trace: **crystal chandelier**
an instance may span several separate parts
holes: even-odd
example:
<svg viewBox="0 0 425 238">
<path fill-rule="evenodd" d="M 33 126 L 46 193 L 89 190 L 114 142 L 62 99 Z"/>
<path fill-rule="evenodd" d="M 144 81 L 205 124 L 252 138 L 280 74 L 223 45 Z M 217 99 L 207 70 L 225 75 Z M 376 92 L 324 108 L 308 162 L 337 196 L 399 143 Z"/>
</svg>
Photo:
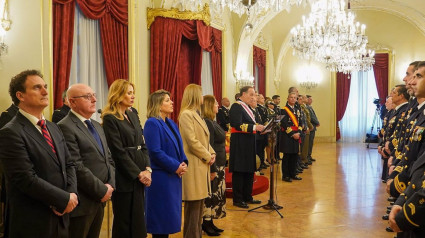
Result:
<svg viewBox="0 0 425 238">
<path fill-rule="evenodd" d="M 205 2 L 209 4 L 210 8 L 213 8 L 221 13 L 226 6 L 229 10 L 241 16 L 244 14 L 251 15 L 249 14 L 254 14 L 254 15 L 269 11 L 274 11 L 278 12 L 284 9 L 289 9 L 291 5 L 300 5 L 304 0 L 206 0 L 181 0 L 183 4 L 187 8 L 192 11 L 196 11 L 202 8 Z"/>
<path fill-rule="evenodd" d="M 312 11 L 307 18 L 303 16 L 302 21 L 302 26 L 298 25 L 291 30 L 291 36 L 290 43 L 294 50 L 293 53 L 303 59 L 312 59 L 326 64 L 327 68 L 333 71 L 348 73 L 353 71 L 368 70 L 374 62 L 373 56 L 374 52 L 368 52 L 366 48 L 368 41 L 365 31 L 366 26 L 362 25 L 358 22 L 354 23 L 355 15 L 350 12 L 346 14 L 344 0 L 319 0 L 312 3 L 311 7 Z"/>
</svg>

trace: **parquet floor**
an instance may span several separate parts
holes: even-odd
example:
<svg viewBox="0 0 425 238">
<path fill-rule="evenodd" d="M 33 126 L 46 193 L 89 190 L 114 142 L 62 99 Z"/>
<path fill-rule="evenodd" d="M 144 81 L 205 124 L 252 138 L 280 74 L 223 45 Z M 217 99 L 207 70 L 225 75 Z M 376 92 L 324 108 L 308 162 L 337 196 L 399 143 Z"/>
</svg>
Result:
<svg viewBox="0 0 425 238">
<path fill-rule="evenodd" d="M 232 199 L 227 199 L 227 218 L 214 221 L 216 225 L 225 230 L 220 237 L 266 238 L 279 237 L 298 238 L 345 237 L 389 237 L 393 237 L 394 233 L 389 233 L 384 230 L 388 223 L 380 218 L 385 212 L 387 204 L 384 184 L 379 180 L 382 167 L 382 162 L 375 149 L 367 149 L 365 144 L 317 143 L 312 156 L 318 160 L 300 175 L 304 180 L 288 183 L 280 180 L 281 176 L 280 169 L 278 170 L 275 201 L 284 207 L 281 211 L 284 217 L 282 220 L 275 211 L 261 209 L 252 212 L 232 206 Z M 254 197 L 265 203 L 269 198 L 269 191 Z M 107 237 L 106 215 L 101 237 Z M 169 236 L 173 238 L 182 238 L 182 232 Z M 251 209 L 257 205 L 250 205 Z M 268 170 L 265 176 L 269 176 Z M 203 237 L 208 237 L 205 233 Z"/>
</svg>

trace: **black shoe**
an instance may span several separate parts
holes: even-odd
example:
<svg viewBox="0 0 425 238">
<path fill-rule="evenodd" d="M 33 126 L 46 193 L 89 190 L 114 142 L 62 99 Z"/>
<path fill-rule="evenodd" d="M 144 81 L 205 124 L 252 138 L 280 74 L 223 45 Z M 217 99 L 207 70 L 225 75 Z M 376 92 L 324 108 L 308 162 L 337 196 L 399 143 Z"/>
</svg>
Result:
<svg viewBox="0 0 425 238">
<path fill-rule="evenodd" d="M 390 205 L 394 205 L 394 202 L 390 202 Z"/>
<path fill-rule="evenodd" d="M 317 160 L 313 158 L 310 158 L 310 160 L 314 162 L 315 161 Z"/>
<path fill-rule="evenodd" d="M 381 181 L 382 183 L 386 183 L 387 181 L 383 179 Z"/>
<path fill-rule="evenodd" d="M 250 201 L 245 202 L 248 204 L 261 204 L 261 201 L 260 200 L 256 200 L 254 199 Z"/>
<path fill-rule="evenodd" d="M 383 215 L 382 218 L 384 220 L 389 220 L 389 215 L 387 214 L 385 215 Z"/>
<path fill-rule="evenodd" d="M 208 221 L 204 220 L 202 224 L 202 230 L 209 236 L 220 236 L 220 233 L 216 232 L 213 228 L 211 224 L 213 222 L 210 220 Z"/>
<path fill-rule="evenodd" d="M 255 171 L 258 172 L 260 175 L 264 175 L 264 173 L 260 170 Z"/>
<path fill-rule="evenodd" d="M 386 206 L 388 207 L 386 208 L 391 210 L 393 206 Z"/>
<path fill-rule="evenodd" d="M 212 227 L 215 231 L 220 233 L 221 232 L 225 231 L 224 230 L 217 227 L 215 225 L 213 222 L 213 220 L 211 220 Z"/>
<path fill-rule="evenodd" d="M 244 202 L 233 202 L 233 206 L 239 207 L 242 208 L 249 208 L 249 206 Z"/>
<path fill-rule="evenodd" d="M 296 173 L 303 173 L 303 172 L 302 168 L 301 170 L 298 170 L 297 168 Z"/>
<path fill-rule="evenodd" d="M 386 200 L 390 202 L 395 202 L 396 200 L 396 198 L 392 197 L 390 197 Z"/>
<path fill-rule="evenodd" d="M 392 228 L 390 227 L 386 227 L 385 231 L 386 230 L 388 232 L 394 232 Z"/>
<path fill-rule="evenodd" d="M 297 176 L 293 177 L 292 176 L 292 180 L 302 180 L 302 178 Z"/>
<path fill-rule="evenodd" d="M 300 166 L 302 167 L 300 168 L 307 169 L 308 169 L 308 165 L 304 164 Z"/>
<path fill-rule="evenodd" d="M 285 177 L 281 179 L 283 180 L 282 181 L 288 182 L 292 182 L 292 179 L 289 177 Z"/>
<path fill-rule="evenodd" d="M 389 214 L 391 211 L 391 209 L 387 209 L 386 213 Z"/>
<path fill-rule="evenodd" d="M 312 161 L 308 161 L 307 163 L 308 165 L 312 165 Z"/>
</svg>

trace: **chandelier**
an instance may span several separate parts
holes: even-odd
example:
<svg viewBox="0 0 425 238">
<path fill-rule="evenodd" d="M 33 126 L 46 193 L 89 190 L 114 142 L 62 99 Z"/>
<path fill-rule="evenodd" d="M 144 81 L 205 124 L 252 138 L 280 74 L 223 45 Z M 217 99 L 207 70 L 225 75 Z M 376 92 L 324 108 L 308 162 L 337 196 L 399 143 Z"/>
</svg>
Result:
<svg viewBox="0 0 425 238">
<path fill-rule="evenodd" d="M 366 26 L 362 25 L 358 22 L 354 23 L 355 16 L 352 12 L 345 13 L 345 0 L 319 0 L 311 4 L 311 12 L 308 17 L 302 16 L 302 26 L 299 25 L 291 29 L 291 34 L 290 45 L 292 46 L 294 54 L 303 59 L 310 59 L 325 63 L 327 68 L 333 71 L 348 73 L 355 71 L 360 71 L 369 70 L 374 62 L 374 52 L 368 51 L 366 48 L 368 41 L 365 31 Z"/>
<path fill-rule="evenodd" d="M 226 6 L 229 10 L 239 15 L 239 17 L 245 14 L 249 15 L 252 14 L 256 15 L 265 12 L 270 11 L 274 11 L 278 12 L 284 9 L 289 10 L 290 6 L 295 4 L 300 5 L 304 0 L 206 0 L 182 0 L 184 5 L 192 11 L 197 11 L 202 8 L 205 2 L 209 3 L 210 8 L 217 10 L 221 13 Z"/>
</svg>

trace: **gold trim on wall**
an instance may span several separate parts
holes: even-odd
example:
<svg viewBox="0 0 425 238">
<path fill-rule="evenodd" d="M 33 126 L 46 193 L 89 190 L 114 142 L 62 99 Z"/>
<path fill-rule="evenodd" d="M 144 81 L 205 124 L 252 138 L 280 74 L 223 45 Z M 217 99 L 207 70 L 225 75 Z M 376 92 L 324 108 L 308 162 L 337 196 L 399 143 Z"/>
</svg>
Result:
<svg viewBox="0 0 425 238">
<path fill-rule="evenodd" d="M 205 24 L 209 26 L 211 21 L 210 16 L 210 10 L 208 4 L 205 4 L 202 10 L 198 12 L 194 12 L 186 10 L 184 11 L 180 11 L 179 9 L 175 8 L 168 9 L 158 8 L 147 8 L 147 27 L 149 30 L 151 26 L 154 21 L 155 21 L 155 17 L 161 17 L 177 19 L 182 20 L 202 20 Z"/>
</svg>

